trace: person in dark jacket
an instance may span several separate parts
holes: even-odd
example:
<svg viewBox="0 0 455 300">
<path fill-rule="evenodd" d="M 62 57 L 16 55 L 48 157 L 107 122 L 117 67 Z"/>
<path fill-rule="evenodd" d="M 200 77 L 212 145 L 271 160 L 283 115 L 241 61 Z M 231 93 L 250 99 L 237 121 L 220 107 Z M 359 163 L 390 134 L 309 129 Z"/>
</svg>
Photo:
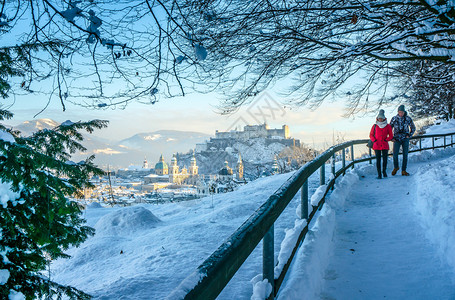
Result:
<svg viewBox="0 0 455 300">
<path fill-rule="evenodd" d="M 381 109 L 377 115 L 376 122 L 373 126 L 370 131 L 370 138 L 373 143 L 373 150 L 375 151 L 377 171 L 378 173 L 378 179 L 381 179 L 387 177 L 387 171 L 386 173 L 389 146 L 388 142 L 393 139 L 393 134 L 391 125 L 387 123 L 387 120 L 384 113 L 384 110 Z M 382 159 L 382 168 L 381 165 L 381 157 Z"/>
<path fill-rule="evenodd" d="M 402 162 L 402 176 L 409 176 L 410 174 L 406 171 L 407 167 L 407 163 L 409 147 L 409 140 L 411 136 L 416 132 L 416 128 L 412 119 L 408 115 L 403 104 L 398 107 L 398 114 L 391 119 L 390 125 L 392 126 L 393 130 L 394 137 L 393 142 L 393 160 L 394 168 L 392 172 L 393 177 L 399 169 L 398 155 L 401 146 L 403 155 Z"/>
</svg>

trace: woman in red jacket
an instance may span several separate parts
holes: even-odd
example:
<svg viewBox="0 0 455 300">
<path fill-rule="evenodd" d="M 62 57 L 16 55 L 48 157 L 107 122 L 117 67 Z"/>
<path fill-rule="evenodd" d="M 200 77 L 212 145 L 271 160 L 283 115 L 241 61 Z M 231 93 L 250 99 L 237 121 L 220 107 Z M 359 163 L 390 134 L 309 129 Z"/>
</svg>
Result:
<svg viewBox="0 0 455 300">
<path fill-rule="evenodd" d="M 389 146 L 388 142 L 393 139 L 393 134 L 391 125 L 387 123 L 387 120 L 384 114 L 384 110 L 381 109 L 376 119 L 376 122 L 371 129 L 370 134 L 370 138 L 373 142 L 373 150 L 375 151 L 377 171 L 378 173 L 378 179 L 382 179 L 382 177 L 388 177 L 386 172 L 388 155 Z M 382 169 L 381 166 L 381 156 L 382 158 Z"/>
</svg>

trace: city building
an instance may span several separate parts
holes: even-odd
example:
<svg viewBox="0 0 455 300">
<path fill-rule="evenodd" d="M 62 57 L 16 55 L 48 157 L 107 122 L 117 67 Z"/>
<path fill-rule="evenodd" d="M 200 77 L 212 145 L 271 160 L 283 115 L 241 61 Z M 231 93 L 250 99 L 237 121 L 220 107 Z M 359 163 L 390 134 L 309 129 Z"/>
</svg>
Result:
<svg viewBox="0 0 455 300">
<path fill-rule="evenodd" d="M 179 167 L 177 163 L 177 159 L 174 153 L 169 170 L 169 182 L 179 185 L 184 184 L 195 185 L 198 179 L 198 167 L 196 161 L 194 154 L 191 159 L 190 166 L 188 169 L 184 167 L 180 172 Z"/>
<path fill-rule="evenodd" d="M 167 164 L 164 160 L 163 155 L 161 155 L 158 163 L 156 164 L 155 165 L 155 174 L 158 175 L 168 175 L 169 173 L 169 168 Z"/>
</svg>

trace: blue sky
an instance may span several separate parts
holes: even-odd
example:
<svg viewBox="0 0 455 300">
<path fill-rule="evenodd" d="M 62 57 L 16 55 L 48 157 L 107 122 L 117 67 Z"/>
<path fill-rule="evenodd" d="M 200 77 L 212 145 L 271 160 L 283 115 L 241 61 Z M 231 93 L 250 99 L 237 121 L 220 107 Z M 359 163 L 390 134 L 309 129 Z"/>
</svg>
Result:
<svg viewBox="0 0 455 300">
<path fill-rule="evenodd" d="M 342 116 L 344 112 L 344 103 L 340 102 L 335 103 L 327 101 L 320 107 L 313 111 L 305 107 L 283 108 L 279 97 L 269 91 L 258 96 L 253 102 L 243 107 L 237 112 L 228 116 L 217 114 L 218 96 L 214 94 L 192 94 L 188 96 L 162 100 L 154 105 L 135 103 L 131 103 L 124 109 L 102 109 L 92 110 L 83 108 L 67 103 L 67 110 L 63 113 L 58 99 L 53 99 L 48 108 L 35 117 L 46 105 L 48 100 L 45 96 L 35 95 L 12 97 L 6 101 L 13 104 L 10 109 L 15 115 L 14 119 L 7 123 L 15 125 L 24 121 L 42 118 L 49 118 L 59 122 L 69 120 L 73 121 L 95 119 L 105 119 L 110 121 L 109 127 L 95 132 L 95 135 L 114 140 L 118 140 L 129 137 L 140 132 L 150 132 L 160 130 L 194 131 L 214 135 L 215 130 L 224 131 L 242 127 L 247 124 L 260 124 L 266 122 L 272 128 L 279 128 L 284 124 L 289 125 L 292 136 L 307 144 L 321 147 L 332 144 L 333 136 L 341 135 L 346 140 L 364 138 L 368 137 L 369 130 L 375 119 L 375 114 L 368 114 L 347 119 Z M 384 107 L 389 121 L 396 111 L 395 107 Z"/>
</svg>

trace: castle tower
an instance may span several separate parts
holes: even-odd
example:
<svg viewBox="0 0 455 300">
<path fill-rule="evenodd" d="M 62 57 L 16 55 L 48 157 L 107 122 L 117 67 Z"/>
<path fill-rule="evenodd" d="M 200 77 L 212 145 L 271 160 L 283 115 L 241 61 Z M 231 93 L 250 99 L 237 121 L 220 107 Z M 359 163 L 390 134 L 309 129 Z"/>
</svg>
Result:
<svg viewBox="0 0 455 300">
<path fill-rule="evenodd" d="M 149 168 L 148 163 L 146 157 L 144 157 L 144 159 L 142 167 L 144 169 L 148 169 Z"/>
<path fill-rule="evenodd" d="M 195 155 L 193 151 L 193 157 L 191 159 L 189 170 L 189 174 L 192 175 L 197 175 L 198 173 L 198 167 L 196 161 Z"/>
<path fill-rule="evenodd" d="M 289 139 L 290 138 L 290 134 L 289 127 L 288 125 L 284 125 L 283 124 L 282 129 L 284 133 L 284 137 L 285 139 Z"/>
<path fill-rule="evenodd" d="M 244 170 L 243 161 L 240 152 L 239 153 L 238 160 L 236 168 L 237 174 L 238 181 L 239 180 L 243 180 L 243 174 Z"/>
<path fill-rule="evenodd" d="M 164 160 L 162 153 L 159 160 L 159 161 L 155 166 L 155 173 L 158 175 L 167 175 L 169 170 L 168 171 L 168 166 Z"/>
</svg>

